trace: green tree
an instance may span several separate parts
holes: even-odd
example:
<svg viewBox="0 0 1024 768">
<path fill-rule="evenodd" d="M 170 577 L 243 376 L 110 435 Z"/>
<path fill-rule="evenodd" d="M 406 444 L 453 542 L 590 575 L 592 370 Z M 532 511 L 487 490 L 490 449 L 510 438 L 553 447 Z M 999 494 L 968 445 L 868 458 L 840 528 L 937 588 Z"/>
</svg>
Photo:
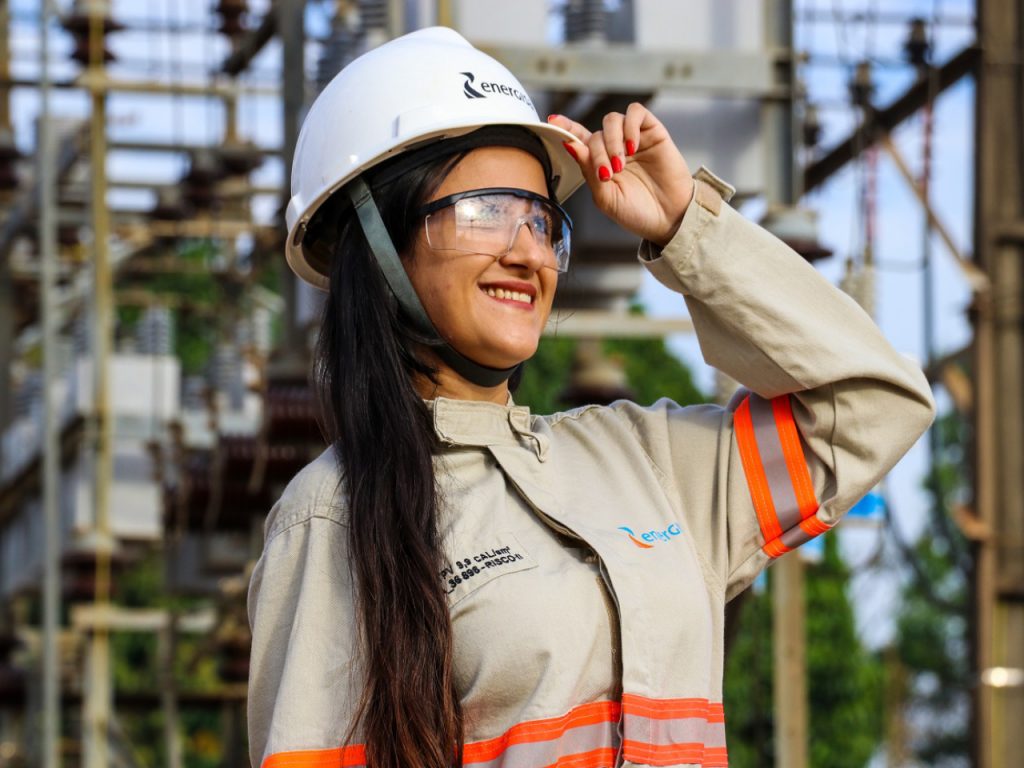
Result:
<svg viewBox="0 0 1024 768">
<path fill-rule="evenodd" d="M 603 351 L 622 365 L 636 402 L 649 405 L 661 397 L 667 397 L 681 404 L 704 403 L 708 399 L 694 383 L 690 370 L 670 352 L 662 339 L 612 339 L 603 341 Z M 536 413 L 546 414 L 556 412 L 566 406 L 559 398 L 569 382 L 576 340 L 567 338 L 543 338 L 537 352 L 526 365 L 522 381 L 514 396 L 517 403 L 527 405 Z"/>
<path fill-rule="evenodd" d="M 860 768 L 868 762 L 881 740 L 883 731 L 883 674 L 881 662 L 862 644 L 856 633 L 854 612 L 847 593 L 850 572 L 839 553 L 836 534 L 825 535 L 823 562 L 807 566 L 805 592 L 807 667 L 810 742 L 809 751 L 810 765 L 822 768 Z M 772 607 L 770 589 L 760 588 L 746 599 L 739 619 L 740 625 L 726 662 L 725 683 L 725 705 L 730 764 L 741 768 L 774 764 Z"/>
<path fill-rule="evenodd" d="M 971 668 L 968 637 L 968 573 L 970 563 L 967 544 L 958 529 L 952 525 L 947 511 L 967 497 L 968 481 L 963 466 L 963 447 L 966 443 L 968 424 L 957 413 L 947 413 L 939 418 L 933 428 L 937 431 L 936 454 L 925 486 L 932 498 L 931 521 L 913 545 L 902 547 L 909 576 L 904 586 L 894 648 L 893 689 L 895 706 L 901 706 L 904 726 L 898 731 L 906 741 L 899 750 L 930 766 L 967 766 L 970 752 L 969 727 Z"/>
</svg>

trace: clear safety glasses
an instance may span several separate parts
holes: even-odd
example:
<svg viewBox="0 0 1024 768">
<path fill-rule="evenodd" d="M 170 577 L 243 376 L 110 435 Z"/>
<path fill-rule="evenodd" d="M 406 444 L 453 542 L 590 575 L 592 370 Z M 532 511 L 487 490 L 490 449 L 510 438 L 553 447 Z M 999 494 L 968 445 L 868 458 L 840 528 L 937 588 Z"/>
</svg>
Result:
<svg viewBox="0 0 1024 768">
<path fill-rule="evenodd" d="M 510 252 L 523 225 L 527 226 L 536 244 L 547 257 L 544 265 L 563 273 L 568 269 L 571 241 L 572 223 L 570 217 L 558 203 L 530 191 L 514 188 L 487 188 L 462 192 L 439 199 L 422 207 L 418 213 L 425 216 L 425 225 L 428 244 L 434 249 L 503 257 Z"/>
</svg>

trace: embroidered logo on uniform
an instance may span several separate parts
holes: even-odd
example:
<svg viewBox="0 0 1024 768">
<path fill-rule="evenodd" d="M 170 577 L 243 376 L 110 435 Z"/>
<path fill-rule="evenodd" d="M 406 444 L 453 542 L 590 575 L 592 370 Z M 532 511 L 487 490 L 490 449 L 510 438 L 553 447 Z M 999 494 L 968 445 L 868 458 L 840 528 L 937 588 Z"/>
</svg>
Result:
<svg viewBox="0 0 1024 768">
<path fill-rule="evenodd" d="M 672 523 L 666 529 L 660 530 L 653 530 L 637 534 L 630 528 L 625 526 L 620 526 L 619 529 L 625 532 L 630 540 L 639 548 L 648 549 L 652 548 L 659 542 L 668 541 L 682 533 L 680 526 L 676 523 Z"/>
</svg>

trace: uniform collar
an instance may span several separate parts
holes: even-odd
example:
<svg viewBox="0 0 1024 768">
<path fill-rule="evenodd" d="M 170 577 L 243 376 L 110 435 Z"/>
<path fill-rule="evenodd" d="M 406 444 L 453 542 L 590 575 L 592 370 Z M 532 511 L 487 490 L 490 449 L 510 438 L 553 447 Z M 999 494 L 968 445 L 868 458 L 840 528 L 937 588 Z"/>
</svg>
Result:
<svg viewBox="0 0 1024 768">
<path fill-rule="evenodd" d="M 541 462 L 546 459 L 548 444 L 547 437 L 532 431 L 532 418 L 528 407 L 515 405 L 510 396 L 507 405 L 486 402 L 452 399 L 440 397 L 424 401 L 432 414 L 435 431 L 441 441 L 448 445 L 478 447 L 498 445 L 510 445 L 521 446 L 527 442 Z"/>
</svg>

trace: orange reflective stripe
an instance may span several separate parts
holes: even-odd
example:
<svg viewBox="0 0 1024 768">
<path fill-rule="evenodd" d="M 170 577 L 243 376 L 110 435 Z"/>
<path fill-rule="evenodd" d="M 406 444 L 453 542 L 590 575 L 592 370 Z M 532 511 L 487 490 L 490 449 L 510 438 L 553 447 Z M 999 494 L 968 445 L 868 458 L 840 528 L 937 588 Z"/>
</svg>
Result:
<svg viewBox="0 0 1024 768">
<path fill-rule="evenodd" d="M 600 748 L 587 752 L 558 758 L 554 764 L 555 768 L 606 768 L 615 764 L 616 750 L 612 748 Z"/>
<path fill-rule="evenodd" d="M 365 749 L 363 745 L 351 745 L 351 746 L 317 750 L 288 751 L 273 754 L 264 759 L 262 763 L 262 768 L 353 768 L 365 766 Z"/>
<path fill-rule="evenodd" d="M 503 734 L 490 740 L 468 743 L 464 747 L 464 763 L 492 761 L 499 756 L 510 746 L 517 744 L 551 741 L 560 738 L 570 729 L 607 722 L 613 722 L 619 719 L 621 706 L 618 702 L 604 701 L 580 706 L 559 717 L 531 721 L 515 725 Z"/>
<path fill-rule="evenodd" d="M 654 719 L 699 717 L 711 722 L 724 722 L 724 706 L 720 703 L 714 703 L 702 698 L 682 699 L 652 699 L 632 694 L 623 694 L 622 699 L 623 711 L 628 714 L 641 716 Z"/>
<path fill-rule="evenodd" d="M 777 517 L 768 482 L 762 462 L 750 413 L 750 402 L 747 396 L 734 413 L 734 425 L 738 448 L 751 496 L 754 508 L 762 534 L 767 542 L 777 539 L 782 533 Z"/>
<path fill-rule="evenodd" d="M 767 542 L 762 547 L 763 551 L 771 557 L 776 558 L 792 550 L 778 538 Z"/>
<path fill-rule="evenodd" d="M 801 443 L 801 439 L 793 416 L 791 401 L 789 395 L 772 399 L 772 408 L 786 464 L 797 501 L 801 519 L 806 519 L 815 514 L 819 506 Z"/>
<path fill-rule="evenodd" d="M 817 518 L 812 516 L 804 520 L 800 523 L 800 528 L 811 537 L 817 536 L 827 531 L 830 527 Z"/>
<path fill-rule="evenodd" d="M 725 747 L 706 747 L 701 743 L 666 745 L 653 745 L 627 739 L 623 743 L 624 758 L 632 762 L 641 762 L 646 765 L 657 766 L 672 766 L 681 763 L 692 763 L 710 768 L 720 768 L 728 765 L 727 751 Z"/>
</svg>

